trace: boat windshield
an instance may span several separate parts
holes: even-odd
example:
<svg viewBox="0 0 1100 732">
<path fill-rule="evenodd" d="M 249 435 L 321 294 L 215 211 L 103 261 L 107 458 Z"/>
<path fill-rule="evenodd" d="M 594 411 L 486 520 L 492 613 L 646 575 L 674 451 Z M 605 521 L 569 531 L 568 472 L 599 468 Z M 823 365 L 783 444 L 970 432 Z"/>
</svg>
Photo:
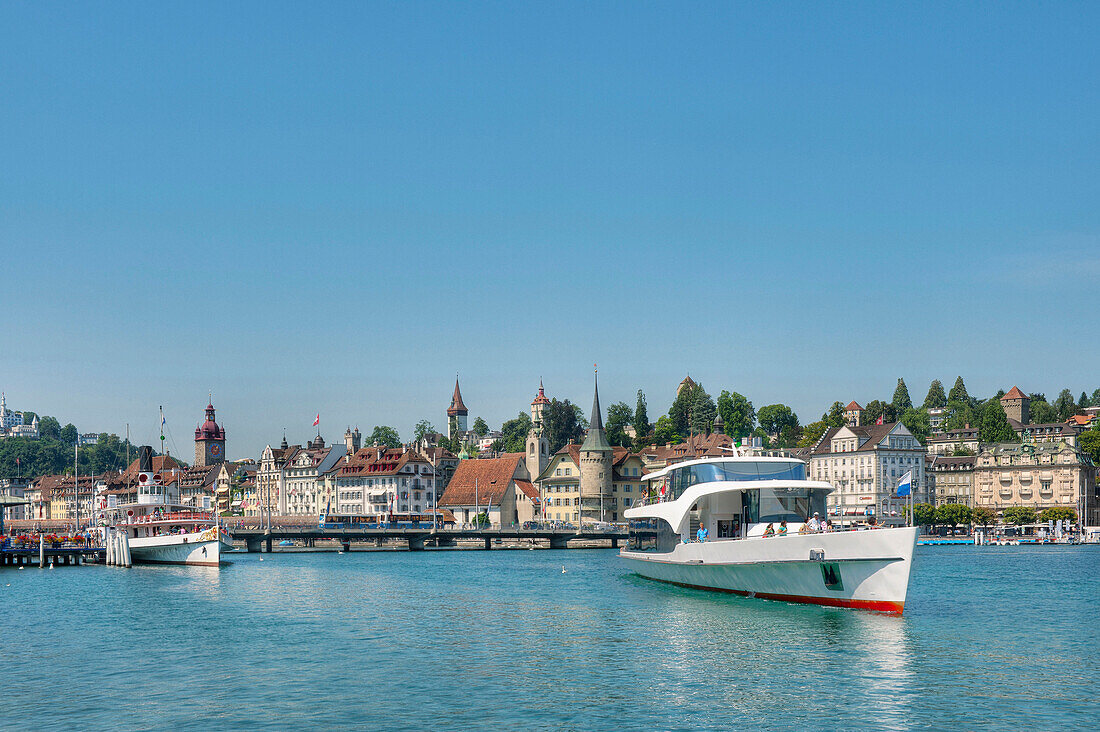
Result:
<svg viewBox="0 0 1100 732">
<path fill-rule="evenodd" d="M 669 487 L 672 500 L 677 499 L 688 487 L 701 483 L 724 481 L 745 481 L 778 480 L 806 481 L 806 465 L 800 461 L 764 461 L 758 462 L 744 461 L 730 462 L 710 462 L 687 466 L 673 470 L 669 475 Z"/>
<path fill-rule="evenodd" d="M 632 519 L 629 524 L 628 546 L 631 551 L 666 553 L 671 552 L 681 541 L 680 535 L 674 531 L 669 523 L 659 518 Z"/>
</svg>

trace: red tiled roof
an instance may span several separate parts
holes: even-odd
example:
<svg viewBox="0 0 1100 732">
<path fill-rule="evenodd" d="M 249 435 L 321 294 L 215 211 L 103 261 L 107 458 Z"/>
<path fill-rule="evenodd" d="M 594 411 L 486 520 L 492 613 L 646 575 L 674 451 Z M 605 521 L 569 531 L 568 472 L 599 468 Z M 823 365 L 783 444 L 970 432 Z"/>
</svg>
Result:
<svg viewBox="0 0 1100 732">
<path fill-rule="evenodd" d="M 853 400 L 844 408 L 846 412 L 847 411 L 857 410 L 862 411 L 865 409 L 857 403 L 857 402 Z"/>
<path fill-rule="evenodd" d="M 1001 396 L 1001 401 L 1017 399 L 1024 399 L 1028 398 L 1018 387 L 1014 385 L 1011 390 L 1002 397 Z"/>
<path fill-rule="evenodd" d="M 517 487 L 529 498 L 535 500 L 539 498 L 539 493 L 530 480 L 516 479 L 515 482 Z"/>
<path fill-rule="evenodd" d="M 464 460 L 460 463 L 439 501 L 439 506 L 459 506 L 474 505 L 475 499 L 480 503 L 487 502 L 492 505 L 499 505 L 513 481 L 524 457 L 524 453 L 506 453 L 499 457 L 488 459 Z"/>
</svg>

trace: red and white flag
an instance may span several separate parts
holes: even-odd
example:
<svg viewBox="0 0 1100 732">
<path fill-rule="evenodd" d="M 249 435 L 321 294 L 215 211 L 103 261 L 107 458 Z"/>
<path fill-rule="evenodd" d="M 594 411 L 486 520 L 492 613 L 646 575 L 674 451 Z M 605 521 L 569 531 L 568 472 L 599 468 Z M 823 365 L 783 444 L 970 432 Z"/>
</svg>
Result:
<svg viewBox="0 0 1100 732">
<path fill-rule="evenodd" d="M 319 413 L 318 413 L 315 418 L 314 423 L 313 421 L 313 426 L 318 426 L 319 424 Z"/>
<path fill-rule="evenodd" d="M 884 415 L 880 415 L 876 421 L 876 425 L 883 425 L 884 423 Z"/>
</svg>

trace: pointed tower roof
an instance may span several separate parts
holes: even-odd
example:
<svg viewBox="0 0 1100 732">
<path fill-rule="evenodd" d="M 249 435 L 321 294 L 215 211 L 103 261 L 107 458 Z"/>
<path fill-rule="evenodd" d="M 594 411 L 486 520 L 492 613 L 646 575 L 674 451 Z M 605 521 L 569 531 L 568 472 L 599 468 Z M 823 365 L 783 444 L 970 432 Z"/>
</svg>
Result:
<svg viewBox="0 0 1100 732">
<path fill-rule="evenodd" d="M 447 412 L 447 416 L 464 416 L 468 415 L 468 411 L 463 402 L 460 390 L 458 377 L 456 374 L 456 382 L 451 404 Z"/>
<path fill-rule="evenodd" d="M 1021 391 L 1015 384 L 1010 391 L 1001 397 L 1001 401 L 1005 401 L 1015 399 L 1026 399 L 1029 397 Z"/>
<path fill-rule="evenodd" d="M 533 401 L 531 405 L 545 404 L 549 404 L 550 400 L 545 396 L 543 384 L 541 377 L 540 379 L 540 383 L 537 395 Z"/>
<path fill-rule="evenodd" d="M 607 440 L 603 425 L 598 393 L 598 376 L 594 373 L 594 398 L 589 428 L 585 439 L 580 449 L 589 452 L 611 452 L 612 448 Z"/>
</svg>

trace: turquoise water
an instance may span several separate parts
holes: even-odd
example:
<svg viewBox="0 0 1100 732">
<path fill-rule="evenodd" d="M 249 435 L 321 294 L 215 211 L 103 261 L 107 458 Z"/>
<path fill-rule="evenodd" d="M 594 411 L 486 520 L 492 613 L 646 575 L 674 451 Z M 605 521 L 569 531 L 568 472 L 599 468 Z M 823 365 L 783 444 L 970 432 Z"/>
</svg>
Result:
<svg viewBox="0 0 1100 732">
<path fill-rule="evenodd" d="M 0 725 L 5 729 L 465 729 L 602 730 L 770 728 L 963 729 L 983 728 L 1096 729 L 1100 714 L 1096 691 L 1100 660 L 1095 607 L 1100 595 L 1100 547 L 919 547 L 905 617 L 756 600 L 660 585 L 623 572 L 611 550 L 396 552 L 241 555 L 227 568 L 79 568 L 0 570 L 6 620 L 0 639 Z"/>
</svg>

